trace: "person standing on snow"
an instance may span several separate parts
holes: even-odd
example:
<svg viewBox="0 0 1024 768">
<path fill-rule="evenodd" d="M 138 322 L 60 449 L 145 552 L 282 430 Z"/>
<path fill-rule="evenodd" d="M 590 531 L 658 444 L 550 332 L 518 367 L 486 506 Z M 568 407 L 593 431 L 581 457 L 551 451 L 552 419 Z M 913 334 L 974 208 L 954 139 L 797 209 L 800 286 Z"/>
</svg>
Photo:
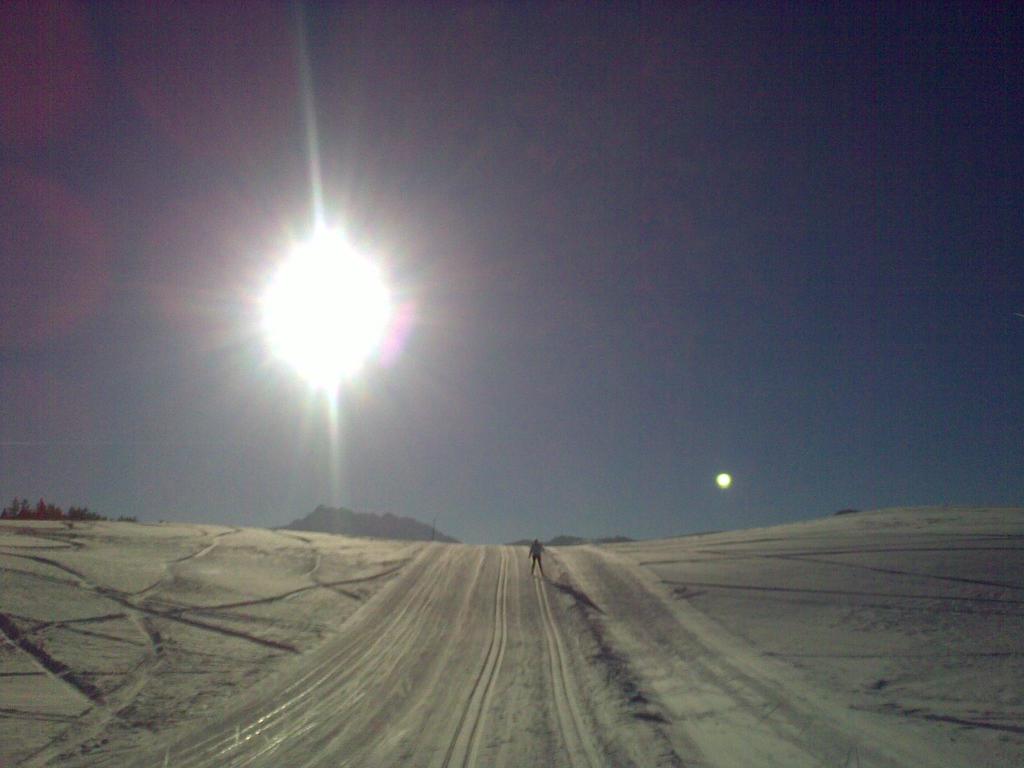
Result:
<svg viewBox="0 0 1024 768">
<path fill-rule="evenodd" d="M 541 557 L 544 547 L 536 538 L 530 547 L 529 554 L 531 561 L 531 574 L 533 574 L 536 567 L 539 567 L 541 576 L 544 577 L 543 567 L 541 561 Z"/>
</svg>

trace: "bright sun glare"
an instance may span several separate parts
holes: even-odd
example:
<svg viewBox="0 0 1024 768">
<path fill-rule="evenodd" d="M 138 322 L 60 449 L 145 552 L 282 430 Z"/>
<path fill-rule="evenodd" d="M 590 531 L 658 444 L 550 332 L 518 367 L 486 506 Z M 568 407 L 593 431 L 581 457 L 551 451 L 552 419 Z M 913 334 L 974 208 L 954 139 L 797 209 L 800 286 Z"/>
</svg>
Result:
<svg viewBox="0 0 1024 768">
<path fill-rule="evenodd" d="M 289 257 L 275 272 L 264 294 L 262 304 L 264 330 L 273 353 L 293 366 L 301 376 L 317 389 L 333 391 L 358 371 L 382 341 L 391 315 L 391 299 L 379 269 L 354 249 L 339 232 L 322 228 L 307 242 L 297 245 Z"/>
</svg>

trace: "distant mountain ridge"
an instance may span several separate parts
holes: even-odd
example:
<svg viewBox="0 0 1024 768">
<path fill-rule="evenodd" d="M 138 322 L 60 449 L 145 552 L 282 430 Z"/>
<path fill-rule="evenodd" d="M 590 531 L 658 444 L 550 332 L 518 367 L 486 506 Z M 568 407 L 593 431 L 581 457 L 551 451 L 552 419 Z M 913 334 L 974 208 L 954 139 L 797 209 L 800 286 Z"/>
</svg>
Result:
<svg viewBox="0 0 1024 768">
<path fill-rule="evenodd" d="M 559 535 L 541 543 L 547 546 L 574 546 L 584 544 L 600 544 L 633 542 L 634 539 L 624 536 L 601 537 L 601 538 L 590 539 L 569 535 Z M 510 542 L 508 546 L 528 546 L 532 544 L 532 540 L 524 539 Z"/>
<path fill-rule="evenodd" d="M 458 544 L 458 540 L 435 530 L 431 526 L 409 517 L 397 516 L 390 513 L 378 514 L 357 512 L 343 507 L 335 508 L 320 505 L 309 514 L 282 527 L 283 529 L 337 534 L 358 537 L 370 537 L 405 540 L 436 541 Z"/>
</svg>

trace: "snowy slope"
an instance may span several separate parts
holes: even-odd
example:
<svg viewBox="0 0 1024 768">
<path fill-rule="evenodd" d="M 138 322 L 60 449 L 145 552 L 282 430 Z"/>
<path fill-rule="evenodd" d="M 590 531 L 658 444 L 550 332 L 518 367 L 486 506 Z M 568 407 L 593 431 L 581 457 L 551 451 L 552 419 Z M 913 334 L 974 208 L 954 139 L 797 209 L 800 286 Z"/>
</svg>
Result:
<svg viewBox="0 0 1024 768">
<path fill-rule="evenodd" d="M 0 658 L 0 765 L 338 766 L 871 765 L 1012 765 L 1024 763 L 1024 582 L 1024 510 L 925 509 L 864 513 L 774 528 L 649 542 L 550 549 L 545 556 L 546 580 L 530 574 L 525 548 L 369 541 L 322 535 L 219 528 L 106 524 L 70 531 L 51 524 L 0 526 L 0 608 L 5 641 Z"/>
</svg>

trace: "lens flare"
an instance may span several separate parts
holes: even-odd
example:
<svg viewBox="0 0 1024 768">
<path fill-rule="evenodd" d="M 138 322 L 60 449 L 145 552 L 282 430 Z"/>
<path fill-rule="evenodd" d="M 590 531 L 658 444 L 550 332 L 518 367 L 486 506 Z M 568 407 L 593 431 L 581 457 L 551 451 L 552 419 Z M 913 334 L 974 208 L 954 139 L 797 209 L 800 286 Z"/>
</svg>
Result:
<svg viewBox="0 0 1024 768">
<path fill-rule="evenodd" d="M 383 341 L 392 313 L 391 298 L 379 268 L 354 250 L 338 231 L 321 229 L 308 241 L 297 246 L 272 277 L 262 300 L 264 330 L 270 347 L 275 355 L 288 363 L 315 388 L 332 392 L 359 371 Z"/>
</svg>

